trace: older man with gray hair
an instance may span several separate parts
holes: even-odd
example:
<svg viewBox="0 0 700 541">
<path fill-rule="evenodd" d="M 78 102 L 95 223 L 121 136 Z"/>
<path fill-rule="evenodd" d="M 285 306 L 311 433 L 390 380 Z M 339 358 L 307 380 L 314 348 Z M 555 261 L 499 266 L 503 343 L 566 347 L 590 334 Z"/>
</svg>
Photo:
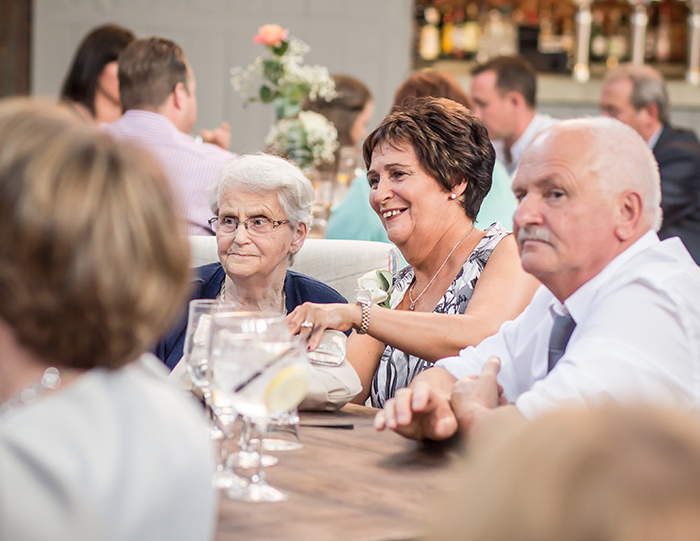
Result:
<svg viewBox="0 0 700 541">
<path fill-rule="evenodd" d="M 606 401 L 674 404 L 692 408 L 700 407 L 700 271 L 679 239 L 660 240 L 655 232 L 661 219 L 659 175 L 653 155 L 639 134 L 620 122 L 605 118 L 568 120 L 540 133 L 525 152 L 512 187 L 519 203 L 513 220 L 524 269 L 543 282 L 530 304 L 515 320 L 504 323 L 498 333 L 450 358 L 443 359 L 414 379 L 410 388 L 401 389 L 374 420 L 378 429 L 391 428 L 411 438 L 445 439 L 459 430 L 533 417 L 565 403 L 591 404 Z"/>
<path fill-rule="evenodd" d="M 667 91 L 662 75 L 652 67 L 643 65 L 624 64 L 607 73 L 603 86 L 600 103 L 602 114 L 620 120 L 637 131 L 651 148 L 658 163 L 661 179 L 663 223 L 658 235 L 663 239 L 673 236 L 680 237 L 697 263 L 700 262 L 700 143 L 693 132 L 671 127 L 669 118 L 670 110 Z"/>
</svg>

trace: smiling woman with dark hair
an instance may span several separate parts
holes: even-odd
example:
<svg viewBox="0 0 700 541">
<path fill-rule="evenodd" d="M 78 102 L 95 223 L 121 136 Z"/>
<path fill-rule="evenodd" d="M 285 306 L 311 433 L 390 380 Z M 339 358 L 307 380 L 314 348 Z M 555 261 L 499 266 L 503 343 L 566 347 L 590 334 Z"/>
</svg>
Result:
<svg viewBox="0 0 700 541">
<path fill-rule="evenodd" d="M 389 238 L 401 251 L 409 265 L 395 276 L 391 293 L 391 310 L 361 303 L 354 305 L 302 305 L 288 319 L 294 331 L 302 330 L 302 322 L 314 322 L 310 345 L 314 347 L 323 328 L 354 329 L 369 336 L 352 335 L 348 341 L 347 357 L 358 373 L 364 388 L 357 401 L 364 401 L 369 395 L 373 406 L 379 407 L 435 360 L 450 355 L 495 333 L 503 322 L 518 316 L 534 294 L 537 282 L 523 272 L 514 239 L 497 222 L 483 230 L 474 229 L 474 221 L 490 186 L 495 154 L 483 124 L 463 106 L 449 99 L 435 98 L 418 98 L 395 110 L 365 139 L 363 150 L 370 190 L 370 204 L 381 219 Z"/>
</svg>

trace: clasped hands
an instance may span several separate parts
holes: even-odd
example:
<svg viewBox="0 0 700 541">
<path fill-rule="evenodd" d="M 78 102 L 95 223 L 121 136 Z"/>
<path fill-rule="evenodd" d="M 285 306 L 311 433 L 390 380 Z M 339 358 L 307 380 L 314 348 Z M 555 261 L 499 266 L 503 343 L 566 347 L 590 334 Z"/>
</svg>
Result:
<svg viewBox="0 0 700 541">
<path fill-rule="evenodd" d="M 378 430 L 391 429 L 408 438 L 442 440 L 451 437 L 459 430 L 465 435 L 479 419 L 480 414 L 507 404 L 502 388 L 497 382 L 497 376 L 500 369 L 500 359 L 494 356 L 487 360 L 480 375 L 470 375 L 457 380 L 445 370 L 438 368 L 429 369 L 417 376 L 409 388 L 398 389 L 394 398 L 387 401 L 383 410 L 377 413 L 374 420 L 374 427 Z"/>
</svg>

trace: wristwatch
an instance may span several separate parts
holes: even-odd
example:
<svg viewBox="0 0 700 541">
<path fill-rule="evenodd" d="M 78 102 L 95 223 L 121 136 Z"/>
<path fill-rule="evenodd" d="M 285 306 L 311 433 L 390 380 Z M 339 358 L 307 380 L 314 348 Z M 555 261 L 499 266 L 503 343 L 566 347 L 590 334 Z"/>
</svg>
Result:
<svg viewBox="0 0 700 541">
<path fill-rule="evenodd" d="M 370 312 L 372 303 L 366 300 L 357 300 L 356 304 L 360 305 L 362 312 L 361 324 L 358 330 L 358 334 L 367 334 L 369 328 L 370 316 Z"/>
</svg>

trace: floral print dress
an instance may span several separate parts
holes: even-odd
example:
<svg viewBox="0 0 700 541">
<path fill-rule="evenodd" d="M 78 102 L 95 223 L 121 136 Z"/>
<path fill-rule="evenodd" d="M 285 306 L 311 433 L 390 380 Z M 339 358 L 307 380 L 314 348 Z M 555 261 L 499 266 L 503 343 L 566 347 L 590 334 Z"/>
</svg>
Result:
<svg viewBox="0 0 700 541">
<path fill-rule="evenodd" d="M 477 282 L 493 250 L 500 241 L 510 233 L 497 222 L 485 229 L 485 234 L 465 262 L 461 270 L 434 309 L 433 313 L 454 314 L 464 314 Z M 373 377 L 370 393 L 371 406 L 380 408 L 384 406 L 385 401 L 394 396 L 397 389 L 407 387 L 416 375 L 433 364 L 429 362 L 387 345 L 382 355 L 378 368 Z M 410 265 L 397 272 L 394 278 L 391 296 L 393 307 L 400 302 L 414 278 L 414 270 Z"/>
</svg>

